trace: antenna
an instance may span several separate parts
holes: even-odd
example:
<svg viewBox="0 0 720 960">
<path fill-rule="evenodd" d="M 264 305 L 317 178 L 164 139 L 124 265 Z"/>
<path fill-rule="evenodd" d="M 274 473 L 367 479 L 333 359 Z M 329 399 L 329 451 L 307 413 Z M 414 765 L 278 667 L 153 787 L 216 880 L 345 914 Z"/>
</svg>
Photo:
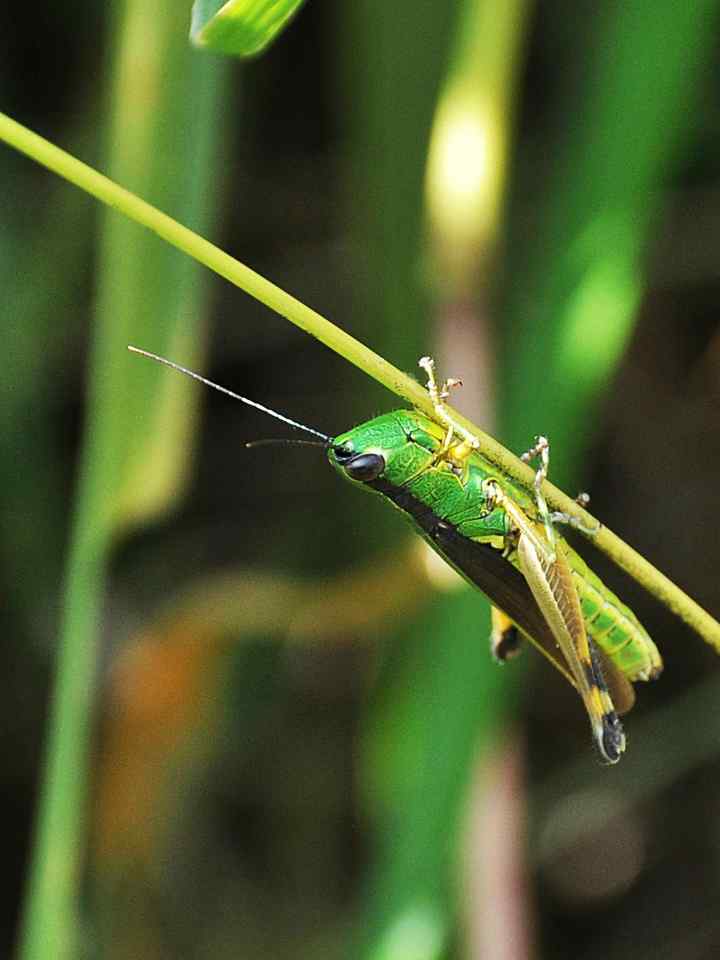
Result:
<svg viewBox="0 0 720 960">
<path fill-rule="evenodd" d="M 291 445 L 295 446 L 326 447 L 326 444 L 320 441 L 314 441 L 297 438 L 271 438 L 267 439 L 260 439 L 244 443 L 245 449 L 253 449 L 263 446 L 280 445 L 284 446 Z"/>
<path fill-rule="evenodd" d="M 315 429 L 293 420 L 257 402 L 236 393 L 211 381 L 200 375 L 174 362 L 160 356 L 128 344 L 128 350 L 132 352 L 143 356 L 165 365 L 241 402 L 275 418 L 293 427 L 304 431 L 321 439 L 326 443 L 332 441 L 330 437 Z"/>
</svg>

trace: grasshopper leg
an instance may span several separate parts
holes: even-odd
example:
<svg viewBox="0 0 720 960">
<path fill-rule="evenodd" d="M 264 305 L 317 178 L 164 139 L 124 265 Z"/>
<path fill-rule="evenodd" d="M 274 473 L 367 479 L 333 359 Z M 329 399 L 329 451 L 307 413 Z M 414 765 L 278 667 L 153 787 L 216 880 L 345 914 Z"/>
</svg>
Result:
<svg viewBox="0 0 720 960">
<path fill-rule="evenodd" d="M 553 524 L 562 523 L 591 536 L 597 534 L 600 528 L 599 524 L 594 528 L 589 527 L 576 517 L 561 511 L 550 511 L 542 491 L 542 483 L 547 478 L 549 467 L 550 445 L 548 439 L 543 436 L 538 436 L 533 447 L 522 454 L 520 458 L 524 463 L 529 463 L 534 459 L 539 458 L 539 465 L 536 471 L 534 483 L 535 497 L 540 518 L 543 523 L 550 543 L 554 544 L 554 535 Z M 575 499 L 578 504 L 584 508 L 588 506 L 590 499 L 589 494 L 581 491 Z"/>
<path fill-rule="evenodd" d="M 522 637 L 519 630 L 513 621 L 500 609 L 492 604 L 491 609 L 491 632 L 490 639 L 491 653 L 495 660 L 501 663 L 513 658 L 521 652 L 522 642 Z"/>
<path fill-rule="evenodd" d="M 453 417 L 444 401 L 448 398 L 452 389 L 462 385 L 462 380 L 455 378 L 451 378 L 438 385 L 435 374 L 435 362 L 430 356 L 424 356 L 418 362 L 419 367 L 424 370 L 427 376 L 427 387 L 437 421 L 446 428 L 447 432 L 441 451 L 443 457 L 451 451 L 451 459 L 461 463 L 469 457 L 473 450 L 477 450 L 480 445 L 480 441 Z M 451 448 L 453 437 L 457 437 L 462 441 Z"/>
<path fill-rule="evenodd" d="M 561 523 L 572 527 L 589 536 L 594 536 L 599 532 L 600 524 L 593 528 L 588 526 L 576 517 L 561 511 L 552 511 L 550 514 L 550 519 L 552 523 Z M 575 502 L 584 509 L 587 508 L 590 502 L 590 495 L 586 492 L 580 492 L 575 498 Z"/>
<path fill-rule="evenodd" d="M 550 521 L 553 523 L 560 523 L 571 527 L 589 536 L 596 536 L 600 529 L 600 523 L 595 527 L 590 527 L 585 524 L 579 519 L 567 513 L 558 511 L 554 511 L 549 514 Z"/>
<path fill-rule="evenodd" d="M 547 437 L 537 435 L 535 444 L 521 455 L 520 459 L 524 462 L 529 464 L 533 459 L 539 459 L 539 464 L 535 473 L 534 485 L 535 497 L 540 519 L 543 523 L 548 541 L 552 547 L 555 543 L 555 535 L 552 523 L 551 514 L 542 491 L 542 485 L 548 475 L 550 446 Z"/>
</svg>

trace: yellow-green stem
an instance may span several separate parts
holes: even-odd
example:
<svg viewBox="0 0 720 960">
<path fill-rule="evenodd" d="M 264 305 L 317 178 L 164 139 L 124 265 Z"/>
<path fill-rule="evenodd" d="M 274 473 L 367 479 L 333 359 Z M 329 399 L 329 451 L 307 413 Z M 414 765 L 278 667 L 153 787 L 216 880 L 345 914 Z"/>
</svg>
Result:
<svg viewBox="0 0 720 960">
<path fill-rule="evenodd" d="M 402 372 L 316 312 L 216 246 L 67 153 L 0 112 L 0 139 L 147 228 L 230 281 L 316 338 L 415 407 L 432 416 L 433 408 L 426 390 L 413 378 Z M 701 607 L 632 548 L 609 530 L 560 490 L 546 481 L 542 489 L 551 507 L 576 518 L 588 529 L 598 528 L 591 541 L 720 652 L 720 624 Z M 482 453 L 512 477 L 527 485 L 532 485 L 533 472 L 507 449 L 453 410 L 456 420 L 478 437 Z"/>
</svg>

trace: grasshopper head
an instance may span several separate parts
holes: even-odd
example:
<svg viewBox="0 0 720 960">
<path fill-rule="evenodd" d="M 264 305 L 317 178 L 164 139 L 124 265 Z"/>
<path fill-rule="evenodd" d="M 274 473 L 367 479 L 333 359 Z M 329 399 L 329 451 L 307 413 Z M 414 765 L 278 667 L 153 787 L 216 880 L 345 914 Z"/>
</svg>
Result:
<svg viewBox="0 0 720 960">
<path fill-rule="evenodd" d="M 359 425 L 333 439 L 328 448 L 328 456 L 331 463 L 340 474 L 355 482 L 368 483 L 383 479 L 396 486 L 401 486 L 412 476 L 417 474 L 429 457 L 427 451 L 417 443 L 420 419 L 413 411 L 400 410 L 388 413 Z"/>
</svg>

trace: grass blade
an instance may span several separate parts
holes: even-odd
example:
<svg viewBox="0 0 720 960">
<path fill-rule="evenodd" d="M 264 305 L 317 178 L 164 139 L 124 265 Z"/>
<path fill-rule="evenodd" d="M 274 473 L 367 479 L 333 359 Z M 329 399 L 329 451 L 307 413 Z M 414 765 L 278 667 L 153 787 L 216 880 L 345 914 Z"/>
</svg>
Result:
<svg viewBox="0 0 720 960">
<path fill-rule="evenodd" d="M 305 0 L 225 0 L 196 0 L 192 13 L 191 40 L 196 46 L 226 54 L 248 57 L 259 53 L 272 43 L 299 10 Z"/>
<path fill-rule="evenodd" d="M 150 236 L 140 239 L 125 220 L 110 211 L 105 218 L 99 303 L 90 367 L 88 419 L 68 561 L 44 777 L 19 955 L 24 960 L 78 956 L 79 889 L 83 865 L 88 760 L 92 731 L 94 678 L 101 633 L 104 584 L 110 546 L 121 522 L 128 522 L 121 500 L 131 472 L 148 454 L 148 448 L 137 429 L 140 411 L 153 409 L 161 400 L 155 379 L 129 362 L 123 347 L 129 335 L 147 337 L 152 329 L 166 344 L 177 329 L 187 330 L 187 303 L 198 305 L 190 280 L 193 264 L 179 259 Z M 134 2 L 126 4 L 119 27 L 111 163 L 130 177 L 141 168 L 145 177 L 154 176 L 155 196 L 200 226 L 205 225 L 216 108 L 218 64 L 190 62 L 191 53 L 183 42 L 176 5 L 169 0 L 157 0 L 153 8 Z M 191 166 L 199 154 L 187 152 L 177 138 L 189 131 L 204 161 L 193 179 L 167 162 L 167 157 L 184 157 Z M 143 72 L 136 71 L 134 38 L 145 17 L 153 18 L 152 42 L 142 45 Z M 155 74 L 166 101 L 154 113 L 145 109 L 146 86 Z M 151 504 L 157 510 L 170 489 L 160 481 Z M 157 167 L 148 162 L 148 155 L 157 157 Z M 186 193 L 176 206 L 180 186 Z M 182 97 L 181 85 L 192 84 Z"/>
</svg>

